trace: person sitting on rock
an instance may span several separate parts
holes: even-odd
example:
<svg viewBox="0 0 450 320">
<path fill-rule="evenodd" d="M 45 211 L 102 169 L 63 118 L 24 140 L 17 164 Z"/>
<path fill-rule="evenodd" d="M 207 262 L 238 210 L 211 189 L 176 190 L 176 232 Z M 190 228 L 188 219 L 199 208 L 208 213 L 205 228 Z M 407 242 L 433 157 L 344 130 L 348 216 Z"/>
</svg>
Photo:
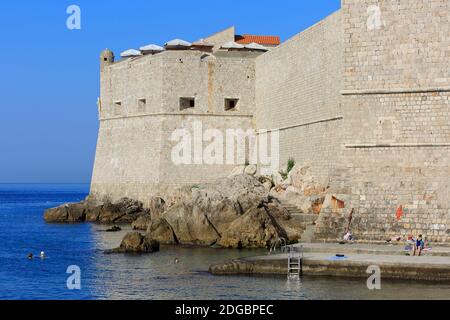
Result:
<svg viewBox="0 0 450 320">
<path fill-rule="evenodd" d="M 423 249 L 424 251 L 425 243 L 423 239 L 421 234 L 420 234 L 415 242 L 413 256 L 415 256 L 417 251 L 419 257 L 420 256 L 421 256 Z"/>
</svg>

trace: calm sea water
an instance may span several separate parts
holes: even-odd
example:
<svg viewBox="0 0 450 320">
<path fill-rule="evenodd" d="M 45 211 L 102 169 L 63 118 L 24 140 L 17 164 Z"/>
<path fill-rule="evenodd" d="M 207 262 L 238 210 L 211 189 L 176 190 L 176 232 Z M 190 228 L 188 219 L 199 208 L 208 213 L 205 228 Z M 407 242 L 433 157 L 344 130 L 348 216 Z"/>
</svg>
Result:
<svg viewBox="0 0 450 320">
<path fill-rule="evenodd" d="M 119 233 L 103 233 L 105 227 L 87 224 L 69 225 L 50 225 L 45 223 L 42 218 L 45 209 L 64 203 L 83 200 L 88 192 L 89 185 L 0 185 L 0 299 L 184 299 L 424 299 L 450 299 L 450 285 L 407 282 L 383 282 L 381 291 L 368 291 L 364 280 L 354 280 L 323 278 L 307 278 L 300 281 L 287 281 L 285 277 L 272 278 L 266 277 L 216 277 L 207 273 L 208 265 L 228 259 L 265 253 L 265 251 L 244 251 L 213 249 L 199 249 L 172 247 L 163 247 L 160 253 L 140 256 L 120 255 L 104 255 L 102 250 L 118 246 L 122 237 L 127 230 Z M 81 268 L 81 290 L 67 290 L 67 266 L 76 265 Z M 40 251 L 45 251 L 49 259 L 26 259 L 29 252 L 39 256 Z M 172 263 L 176 257 L 180 260 L 179 264 Z"/>
</svg>

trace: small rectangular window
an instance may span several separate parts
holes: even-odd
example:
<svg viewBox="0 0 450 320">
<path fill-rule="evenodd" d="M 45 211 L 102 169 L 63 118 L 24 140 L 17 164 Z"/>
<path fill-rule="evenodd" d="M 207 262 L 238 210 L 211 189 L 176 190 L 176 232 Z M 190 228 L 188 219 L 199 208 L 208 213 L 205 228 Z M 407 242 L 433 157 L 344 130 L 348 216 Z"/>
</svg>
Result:
<svg viewBox="0 0 450 320">
<path fill-rule="evenodd" d="M 195 98 L 189 97 L 182 97 L 184 98 L 180 98 L 180 111 L 188 109 L 195 108 Z"/>
<path fill-rule="evenodd" d="M 113 111 L 114 115 L 119 116 L 122 114 L 122 102 L 120 101 L 115 101 L 113 102 L 114 106 L 114 110 Z"/>
<path fill-rule="evenodd" d="M 138 99 L 138 112 L 145 112 L 146 108 L 146 106 L 147 102 L 145 98 L 140 98 L 142 99 Z"/>
<path fill-rule="evenodd" d="M 239 99 L 227 99 L 229 98 L 225 99 L 225 111 L 232 111 L 237 110 Z"/>
</svg>

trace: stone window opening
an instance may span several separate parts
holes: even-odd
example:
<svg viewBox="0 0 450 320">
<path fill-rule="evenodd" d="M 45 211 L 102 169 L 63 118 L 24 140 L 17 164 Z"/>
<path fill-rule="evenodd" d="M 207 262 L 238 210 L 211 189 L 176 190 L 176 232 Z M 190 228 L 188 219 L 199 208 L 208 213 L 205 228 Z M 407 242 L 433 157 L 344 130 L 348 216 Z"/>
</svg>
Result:
<svg viewBox="0 0 450 320">
<path fill-rule="evenodd" d="M 122 114 L 122 101 L 114 101 L 113 104 L 114 104 L 113 113 L 114 115 L 119 116 Z"/>
<path fill-rule="evenodd" d="M 146 108 L 147 100 L 144 98 L 140 98 L 142 99 L 138 99 L 138 111 L 140 112 L 144 112 Z"/>
<path fill-rule="evenodd" d="M 180 99 L 180 109 L 181 111 L 189 109 L 191 109 L 195 108 L 195 98 L 191 97 L 183 97 L 181 98 Z"/>
<path fill-rule="evenodd" d="M 237 110 L 239 99 L 232 99 L 226 98 L 225 101 L 225 111 L 233 111 Z"/>
</svg>

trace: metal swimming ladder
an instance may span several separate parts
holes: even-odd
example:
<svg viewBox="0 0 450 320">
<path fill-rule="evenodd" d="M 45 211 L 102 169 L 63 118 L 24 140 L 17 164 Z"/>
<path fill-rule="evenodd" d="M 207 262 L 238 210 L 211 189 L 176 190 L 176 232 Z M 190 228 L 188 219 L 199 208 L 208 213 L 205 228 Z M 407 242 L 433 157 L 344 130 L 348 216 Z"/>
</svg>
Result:
<svg viewBox="0 0 450 320">
<path fill-rule="evenodd" d="M 300 246 L 300 252 L 297 256 L 295 253 L 295 250 L 293 246 L 288 246 L 288 279 L 295 279 L 299 280 L 303 275 L 303 246 Z"/>
</svg>

